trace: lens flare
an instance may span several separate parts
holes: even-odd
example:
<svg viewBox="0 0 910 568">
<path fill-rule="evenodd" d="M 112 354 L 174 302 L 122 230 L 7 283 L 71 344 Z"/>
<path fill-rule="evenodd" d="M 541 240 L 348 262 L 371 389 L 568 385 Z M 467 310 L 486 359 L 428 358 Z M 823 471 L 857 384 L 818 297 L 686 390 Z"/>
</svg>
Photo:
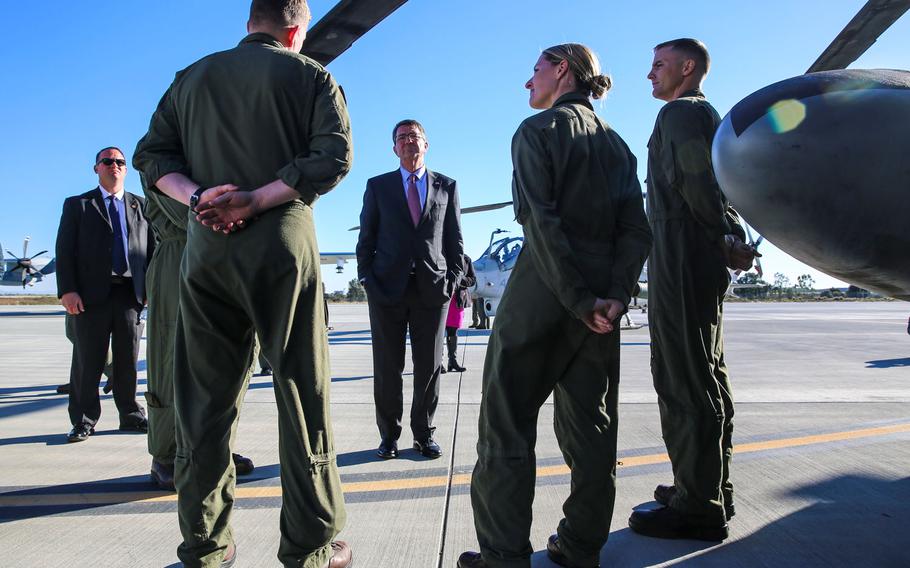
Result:
<svg viewBox="0 0 910 568">
<path fill-rule="evenodd" d="M 779 134 L 791 131 L 796 128 L 802 123 L 806 116 L 806 109 L 804 104 L 797 100 L 793 99 L 787 99 L 778 102 L 771 106 L 768 113 L 774 132 Z"/>
</svg>

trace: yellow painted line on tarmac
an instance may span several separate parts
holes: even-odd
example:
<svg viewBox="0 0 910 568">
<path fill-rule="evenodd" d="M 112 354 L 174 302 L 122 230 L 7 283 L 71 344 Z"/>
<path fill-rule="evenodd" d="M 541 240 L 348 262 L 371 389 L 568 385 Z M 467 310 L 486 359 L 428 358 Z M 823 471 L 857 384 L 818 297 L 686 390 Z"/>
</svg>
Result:
<svg viewBox="0 0 910 568">
<path fill-rule="evenodd" d="M 115 492 L 72 494 L 0 495 L 0 507 L 55 506 L 95 506 L 127 503 L 138 504 L 171 503 L 177 500 L 176 494 L 162 491 L 146 491 L 142 492 Z M 910 423 L 896 425 L 740 444 L 735 447 L 735 454 L 750 453 L 843 441 L 910 432 Z M 447 475 L 345 483 L 341 485 L 345 494 L 352 494 L 443 487 L 448 483 Z M 241 485 L 235 488 L 235 499 L 281 498 L 281 486 L 257 487 L 246 487 Z M 621 459 L 618 465 L 619 469 L 664 463 L 670 460 L 665 452 L 647 455 L 626 457 Z M 537 478 L 567 475 L 571 472 L 565 464 L 537 468 Z M 470 485 L 471 476 L 467 472 L 452 476 L 452 486 Z"/>
</svg>

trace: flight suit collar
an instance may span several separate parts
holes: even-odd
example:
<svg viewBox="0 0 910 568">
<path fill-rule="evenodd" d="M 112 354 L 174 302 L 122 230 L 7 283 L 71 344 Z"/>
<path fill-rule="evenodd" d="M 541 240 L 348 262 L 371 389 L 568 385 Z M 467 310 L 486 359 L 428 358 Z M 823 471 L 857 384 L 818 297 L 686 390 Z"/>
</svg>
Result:
<svg viewBox="0 0 910 568">
<path fill-rule="evenodd" d="M 273 46 L 279 48 L 283 48 L 284 46 L 279 40 L 269 34 L 262 32 L 256 32 L 248 34 L 238 45 L 242 45 L 248 43 L 261 43 Z"/>
<path fill-rule="evenodd" d="M 593 106 L 586 94 L 579 92 L 570 92 L 561 96 L 554 102 L 553 107 L 565 104 L 575 103 L 582 104 L 592 110 L 593 110 Z"/>
<path fill-rule="evenodd" d="M 703 92 L 700 88 L 696 88 L 685 91 L 677 98 L 700 98 L 702 99 L 706 98 Z"/>
</svg>

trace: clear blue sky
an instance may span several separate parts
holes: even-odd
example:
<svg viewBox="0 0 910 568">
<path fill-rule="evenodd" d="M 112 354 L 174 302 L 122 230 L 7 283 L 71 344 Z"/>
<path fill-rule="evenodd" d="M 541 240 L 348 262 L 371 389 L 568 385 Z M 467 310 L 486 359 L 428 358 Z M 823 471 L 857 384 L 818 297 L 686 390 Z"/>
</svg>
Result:
<svg viewBox="0 0 910 568">
<path fill-rule="evenodd" d="M 584 43 L 595 49 L 615 86 L 598 111 L 622 135 L 639 159 L 640 178 L 644 179 L 646 144 L 661 102 L 651 98 L 647 76 L 654 44 L 680 36 L 698 37 L 707 43 L 714 62 L 704 90 L 722 116 L 743 97 L 772 82 L 802 73 L 865 2 L 861 0 L 766 0 L 762 2 L 626 2 L 599 0 L 496 0 L 474 1 L 411 0 L 328 67 L 346 91 L 354 131 L 355 159 L 351 175 L 316 205 L 317 232 L 321 251 L 353 251 L 357 234 L 346 230 L 357 223 L 366 179 L 398 167 L 391 149 L 391 126 L 403 117 L 415 117 L 427 127 L 429 141 L 428 166 L 458 179 L 463 206 L 510 200 L 510 139 L 519 122 L 531 113 L 523 86 L 541 49 L 568 41 Z M 177 71 L 210 52 L 233 47 L 245 34 L 248 0 L 214 0 L 96 3 L 53 0 L 22 3 L 7 11 L 6 39 L 0 48 L 5 87 L 0 91 L 0 156 L 0 242 L 18 255 L 24 235 L 32 235 L 32 250 L 53 249 L 62 201 L 97 185 L 92 166 L 95 151 L 107 145 L 121 145 L 129 160 L 158 100 Z M 853 67 L 907 68 L 910 51 L 910 15 L 896 23 Z M 465 250 L 475 258 L 485 247 L 492 229 L 499 227 L 519 233 L 510 210 L 464 216 Z M 811 273 L 820 287 L 840 283 L 799 263 L 764 243 L 766 279 L 781 271 L 794 280 L 798 274 Z M 357 272 L 352 262 L 340 276 L 330 266 L 322 267 L 328 290 L 344 289 Z M 310 2 L 315 22 L 335 4 L 328 0 Z M 136 173 L 127 176 L 127 189 L 141 193 Z M 33 290 L 54 292 L 53 280 Z"/>
</svg>

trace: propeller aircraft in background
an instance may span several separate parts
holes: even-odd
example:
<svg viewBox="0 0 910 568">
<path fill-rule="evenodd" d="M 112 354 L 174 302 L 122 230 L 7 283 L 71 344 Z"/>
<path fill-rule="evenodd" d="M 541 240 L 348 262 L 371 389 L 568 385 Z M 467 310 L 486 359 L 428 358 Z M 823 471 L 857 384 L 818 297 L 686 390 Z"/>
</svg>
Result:
<svg viewBox="0 0 910 568">
<path fill-rule="evenodd" d="M 12 258 L 3 258 L 0 262 L 0 286 L 20 286 L 24 288 L 42 281 L 44 277 L 55 271 L 55 259 L 40 256 L 49 251 L 44 250 L 31 257 L 28 256 L 28 247 L 31 237 L 24 237 L 23 250 L 21 258 L 7 250 L 6 253 Z M 4 250 L 0 244 L 0 251 Z"/>
</svg>

